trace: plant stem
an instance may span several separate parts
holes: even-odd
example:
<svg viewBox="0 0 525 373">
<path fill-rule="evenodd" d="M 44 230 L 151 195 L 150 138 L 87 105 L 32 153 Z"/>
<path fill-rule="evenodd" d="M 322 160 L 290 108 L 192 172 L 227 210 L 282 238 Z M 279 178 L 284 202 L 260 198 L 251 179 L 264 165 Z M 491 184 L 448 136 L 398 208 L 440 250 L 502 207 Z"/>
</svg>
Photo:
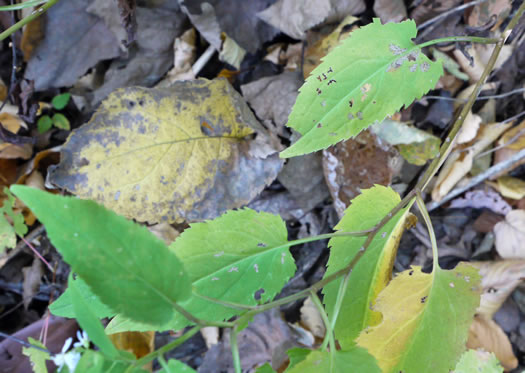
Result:
<svg viewBox="0 0 525 373">
<path fill-rule="evenodd" d="M 427 227 L 431 243 L 433 258 L 433 273 L 436 273 L 436 270 L 439 269 L 438 254 L 437 242 L 430 217 L 427 209 L 426 208 L 425 204 L 420 192 L 418 190 L 416 197 L 416 202 L 418 206 Z"/>
<path fill-rule="evenodd" d="M 345 275 L 339 287 L 337 296 L 333 312 L 331 316 L 330 324 L 332 329 L 335 328 L 338 316 L 339 313 L 341 308 L 348 284 L 350 276 L 352 270 L 349 270 Z"/>
<path fill-rule="evenodd" d="M 417 47 L 422 48 L 433 45 L 441 43 L 456 42 L 470 42 L 484 44 L 495 44 L 499 42 L 499 38 L 489 38 L 469 36 L 450 36 L 452 37 L 447 37 L 431 40 L 421 44 L 418 44 Z"/>
<path fill-rule="evenodd" d="M 19 10 L 39 5 L 45 3 L 49 0 L 29 0 L 22 3 L 4 6 L 0 6 L 0 11 L 10 11 Z"/>
<path fill-rule="evenodd" d="M 159 356 L 177 347 L 189 339 L 198 332 L 203 327 L 199 326 L 195 326 L 187 332 L 182 336 L 171 342 L 154 351 L 147 355 L 135 361 L 133 364 L 134 367 L 140 367 L 152 361 Z"/>
<path fill-rule="evenodd" d="M 231 328 L 230 340 L 230 344 L 232 353 L 233 363 L 235 371 L 235 373 L 242 373 L 242 371 L 239 353 L 237 337 L 237 332 L 236 327 L 232 327 L 234 328 Z"/>
<path fill-rule="evenodd" d="M 458 132 L 462 125 L 468 113 L 471 109 L 478 96 L 482 86 L 490 73 L 493 69 L 500 52 L 507 38 L 510 34 L 525 10 L 525 2 L 523 2 L 499 38 L 488 62 L 480 78 L 476 84 L 474 89 L 470 96 L 468 101 L 463 107 L 446 139 L 440 148 L 439 157 L 434 159 L 423 176 L 416 185 L 417 190 L 424 191 L 431 179 L 437 172 L 449 154 L 452 149 L 452 145 Z M 419 45 L 425 46 L 429 42 Z"/>
<path fill-rule="evenodd" d="M 60 0 L 49 0 L 46 4 L 34 11 L 28 16 L 19 21 L 1 33 L 0 34 L 0 42 L 6 38 L 12 34 L 44 13 L 51 7 L 56 4 Z"/>
<path fill-rule="evenodd" d="M 316 292 L 309 292 L 313 302 L 317 308 L 323 321 L 326 330 L 325 341 L 327 340 L 330 347 L 331 362 L 331 366 L 333 366 L 334 359 L 335 357 L 336 347 L 333 330 L 331 326 L 330 321 L 321 301 L 318 296 Z M 322 350 L 326 350 L 325 342 L 323 342 L 323 346 L 325 346 Z"/>
</svg>

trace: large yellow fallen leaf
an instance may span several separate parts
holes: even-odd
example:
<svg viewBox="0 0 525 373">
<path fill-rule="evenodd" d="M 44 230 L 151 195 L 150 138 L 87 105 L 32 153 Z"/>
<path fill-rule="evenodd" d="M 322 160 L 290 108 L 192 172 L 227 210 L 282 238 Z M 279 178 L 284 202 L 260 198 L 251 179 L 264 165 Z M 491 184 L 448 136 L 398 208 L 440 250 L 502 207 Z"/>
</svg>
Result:
<svg viewBox="0 0 525 373">
<path fill-rule="evenodd" d="M 266 136 L 259 132 L 253 141 L 254 128 L 261 127 L 243 99 L 224 79 L 212 80 L 199 79 L 191 81 L 179 81 L 167 89 L 150 89 L 135 87 L 120 89 L 112 93 L 101 105 L 89 123 L 72 132 L 62 150 L 60 164 L 51 171 L 50 181 L 82 198 L 93 199 L 127 217 L 151 223 L 193 221 L 214 218 L 226 210 L 246 204 L 275 178 L 282 165 L 274 147 Z"/>
</svg>

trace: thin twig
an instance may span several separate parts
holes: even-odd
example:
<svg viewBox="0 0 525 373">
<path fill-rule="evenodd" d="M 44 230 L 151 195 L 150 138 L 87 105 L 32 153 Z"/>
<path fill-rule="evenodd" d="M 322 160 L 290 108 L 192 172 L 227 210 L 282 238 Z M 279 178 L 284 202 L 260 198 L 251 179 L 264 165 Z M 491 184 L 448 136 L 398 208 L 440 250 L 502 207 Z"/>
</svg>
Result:
<svg viewBox="0 0 525 373">
<path fill-rule="evenodd" d="M 0 336 L 14 341 L 28 348 L 33 348 L 47 353 L 50 354 L 50 350 L 49 352 L 48 350 L 35 345 L 33 345 L 23 340 L 0 331 Z"/>
<path fill-rule="evenodd" d="M 510 140 L 505 143 L 504 143 L 486 151 L 478 154 L 474 157 L 476 158 L 480 158 L 490 154 L 499 150 L 507 146 L 512 144 L 518 140 L 524 133 L 525 135 L 525 128 L 516 133 Z"/>
<path fill-rule="evenodd" d="M 525 88 L 520 88 L 504 93 L 495 95 L 481 96 L 476 98 L 476 101 L 479 101 L 493 99 L 497 99 L 507 97 L 518 93 L 525 92 Z M 449 97 L 439 96 L 428 95 L 419 100 L 420 101 L 427 99 L 443 100 L 448 101 L 454 101 L 466 103 L 469 100 L 465 99 Z"/>
<path fill-rule="evenodd" d="M 482 182 L 499 173 L 503 171 L 512 165 L 516 163 L 525 158 L 525 149 L 523 149 L 511 157 L 491 167 L 484 172 L 474 177 L 469 181 L 467 185 L 453 190 L 445 196 L 442 200 L 435 202 L 431 202 L 426 205 L 429 212 L 435 209 L 459 195 Z"/>
</svg>

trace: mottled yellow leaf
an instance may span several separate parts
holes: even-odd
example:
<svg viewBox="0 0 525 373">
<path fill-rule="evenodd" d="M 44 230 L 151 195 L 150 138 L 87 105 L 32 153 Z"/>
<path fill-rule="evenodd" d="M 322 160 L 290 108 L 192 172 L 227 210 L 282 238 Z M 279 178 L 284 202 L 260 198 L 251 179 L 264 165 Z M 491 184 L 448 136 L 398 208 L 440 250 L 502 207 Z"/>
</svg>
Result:
<svg viewBox="0 0 525 373">
<path fill-rule="evenodd" d="M 431 274 L 422 273 L 419 267 L 415 267 L 400 274 L 382 291 L 377 299 L 374 309 L 382 313 L 384 319 L 379 325 L 365 329 L 357 339 L 358 345 L 367 348 L 370 353 L 375 356 L 383 373 L 424 373 L 447 372 L 454 368 L 456 362 L 465 348 L 468 330 L 476 308 L 479 304 L 479 276 L 473 267 L 461 263 L 453 270 L 449 271 L 438 268 Z"/>
<path fill-rule="evenodd" d="M 133 87 L 116 90 L 107 98 L 87 124 L 72 132 L 61 153 L 61 162 L 51 173 L 51 182 L 83 198 L 93 199 L 127 217 L 150 223 L 192 221 L 214 218 L 224 211 L 247 203 L 275 178 L 283 163 L 261 133 L 253 140 L 254 128 L 260 128 L 259 124 L 240 95 L 224 79 L 212 80 L 199 79 L 191 81 L 179 81 L 169 88 L 155 89 Z"/>
</svg>

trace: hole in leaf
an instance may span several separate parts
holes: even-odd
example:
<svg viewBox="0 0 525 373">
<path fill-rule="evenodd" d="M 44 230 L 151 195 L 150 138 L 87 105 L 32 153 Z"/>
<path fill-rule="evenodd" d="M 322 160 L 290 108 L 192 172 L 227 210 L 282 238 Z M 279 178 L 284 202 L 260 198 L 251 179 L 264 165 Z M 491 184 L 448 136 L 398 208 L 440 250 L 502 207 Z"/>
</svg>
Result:
<svg viewBox="0 0 525 373">
<path fill-rule="evenodd" d="M 262 288 L 258 290 L 254 293 L 254 299 L 257 301 L 261 300 L 262 294 L 266 291 Z"/>
</svg>

